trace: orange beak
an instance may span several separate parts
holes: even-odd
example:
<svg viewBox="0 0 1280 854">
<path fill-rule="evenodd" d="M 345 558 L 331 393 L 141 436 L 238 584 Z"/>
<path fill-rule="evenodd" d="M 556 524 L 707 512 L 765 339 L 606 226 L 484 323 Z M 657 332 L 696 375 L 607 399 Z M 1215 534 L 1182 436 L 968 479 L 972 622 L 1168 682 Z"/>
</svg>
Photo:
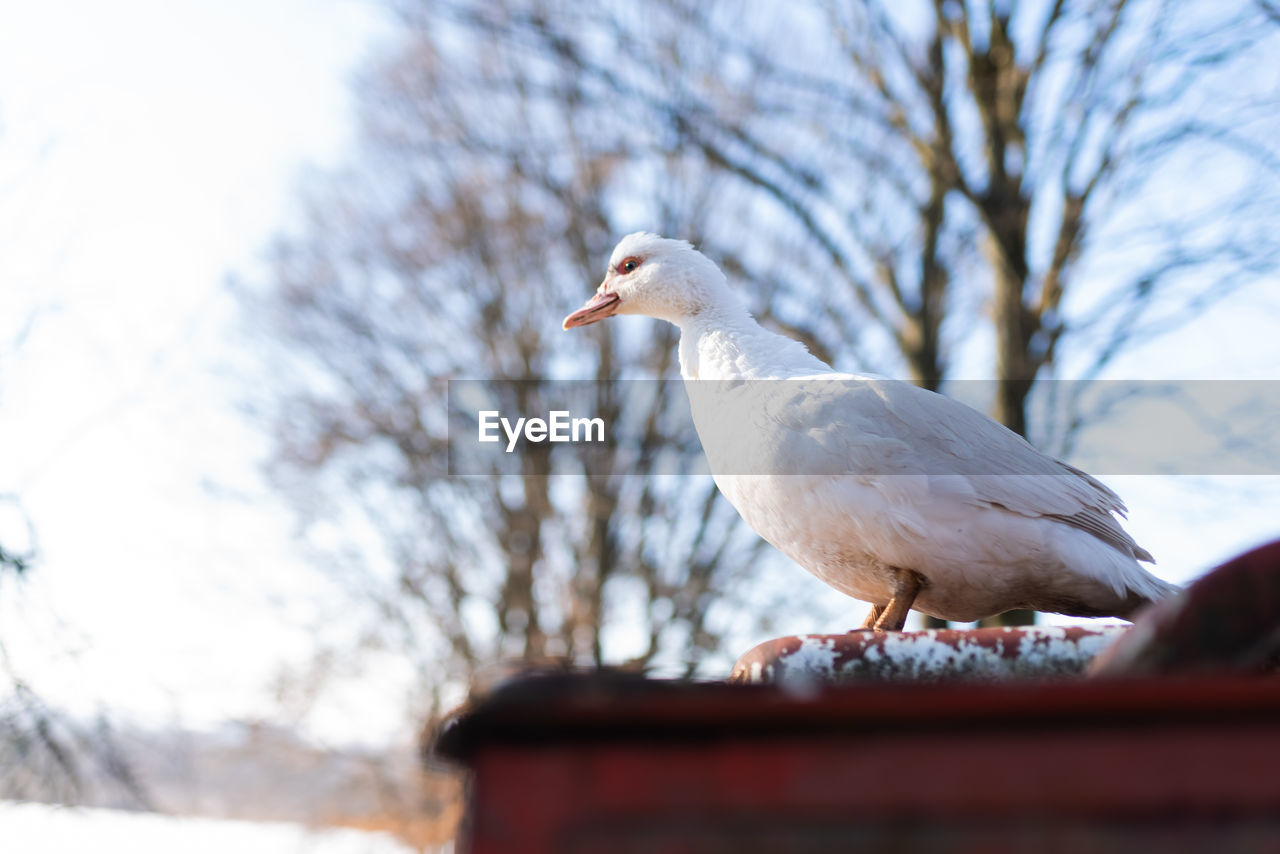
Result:
<svg viewBox="0 0 1280 854">
<path fill-rule="evenodd" d="M 567 316 L 563 322 L 563 329 L 567 330 L 574 327 L 590 325 L 613 315 L 617 310 L 621 302 L 616 293 L 600 291 L 578 310 Z"/>
</svg>

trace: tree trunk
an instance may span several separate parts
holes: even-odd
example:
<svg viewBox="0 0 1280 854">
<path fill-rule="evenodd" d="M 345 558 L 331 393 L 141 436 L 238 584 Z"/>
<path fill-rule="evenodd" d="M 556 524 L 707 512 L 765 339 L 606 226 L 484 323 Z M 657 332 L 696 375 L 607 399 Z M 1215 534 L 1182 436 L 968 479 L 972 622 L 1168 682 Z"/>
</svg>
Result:
<svg viewBox="0 0 1280 854">
<path fill-rule="evenodd" d="M 995 271 L 994 304 L 997 385 L 993 414 L 996 420 L 1025 437 L 1027 430 L 1027 401 L 1040 365 L 1030 351 L 1030 344 L 1036 329 L 1036 316 L 1023 302 L 1028 273 L 1025 257 L 1025 232 L 1029 204 L 1017 193 L 1015 204 L 1010 198 L 992 207 L 989 219 L 993 232 L 993 266 Z M 982 620 L 981 627 L 1034 625 L 1037 619 L 1033 610 L 1017 609 Z"/>
</svg>

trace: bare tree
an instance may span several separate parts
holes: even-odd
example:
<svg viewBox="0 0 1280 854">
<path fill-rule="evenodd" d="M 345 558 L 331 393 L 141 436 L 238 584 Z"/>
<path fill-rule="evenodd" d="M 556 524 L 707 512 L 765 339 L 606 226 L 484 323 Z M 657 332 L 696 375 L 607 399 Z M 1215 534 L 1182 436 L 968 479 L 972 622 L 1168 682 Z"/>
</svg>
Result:
<svg viewBox="0 0 1280 854">
<path fill-rule="evenodd" d="M 335 531 L 324 554 L 380 607 L 382 632 L 413 652 L 433 692 L 501 656 L 640 663 L 702 661 L 730 628 L 735 596 L 752 600 L 742 613 L 768 617 L 773 599 L 760 598 L 758 544 L 701 480 L 624 477 L 645 459 L 646 448 L 616 449 L 585 477 L 580 461 L 525 454 L 523 477 L 447 478 L 444 402 L 448 377 L 659 377 L 672 375 L 670 329 L 644 341 L 607 326 L 586 344 L 552 335 L 565 308 L 576 305 L 616 236 L 640 225 L 696 239 L 736 277 L 753 279 L 756 313 L 840 366 L 905 374 L 928 388 L 946 388 L 957 351 L 988 342 L 996 418 L 1027 434 L 1032 391 L 1045 376 L 1094 376 L 1133 343 L 1181 324 L 1275 263 L 1277 179 L 1273 110 L 1241 70 L 1277 47 L 1262 4 L 1134 2 L 761 4 L 662 2 L 652 4 L 453 1 L 397 4 L 405 40 L 364 82 L 364 145 L 353 169 L 315 184 L 305 229 L 280 243 L 272 282 L 250 299 L 279 341 L 276 474 L 320 533 Z M 661 424 L 668 400 L 636 401 L 599 382 L 596 411 Z M 1245 170 L 1255 180 L 1196 182 Z"/>
<path fill-rule="evenodd" d="M 24 671 L 12 661 L 4 640 L 0 637 L 0 798 L 65 803 L 95 802 L 142 809 L 149 805 L 148 795 L 114 733 L 110 720 L 104 715 L 93 721 L 78 720 L 47 703 Z M 10 599 L 39 562 L 33 527 L 16 496 L 0 495 L 0 504 L 26 528 L 25 536 L 16 536 L 18 543 L 0 544 L 0 598 Z"/>
<path fill-rule="evenodd" d="M 511 34 L 524 29 L 616 93 L 631 117 L 704 154 L 711 166 L 750 188 L 764 215 L 755 229 L 793 230 L 799 246 L 779 260 L 745 257 L 742 271 L 840 316 L 840 325 L 822 326 L 811 317 L 794 321 L 836 359 L 864 356 L 848 346 L 869 332 L 888 332 L 913 380 L 935 389 L 947 378 L 950 345 L 943 321 L 964 337 L 985 319 L 994 338 L 995 417 L 1026 434 L 1028 395 L 1070 335 L 1096 331 L 1087 341 L 1095 362 L 1108 360 L 1138 332 L 1142 314 L 1157 313 L 1160 332 L 1192 315 L 1169 316 L 1173 308 L 1221 298 L 1276 259 L 1276 241 L 1250 222 L 1257 213 L 1274 213 L 1280 159 L 1271 142 L 1274 118 L 1266 83 L 1249 92 L 1247 67 L 1276 48 L 1277 36 L 1249 3 L 1188 5 L 1163 2 L 1020 3 L 938 1 L 918 4 L 827 3 L 819 16 L 787 6 L 759 8 L 744 18 L 739 4 L 671 1 L 645 11 L 644 39 L 624 13 L 599 13 L 598 27 L 577 26 L 587 11 L 559 3 L 555 18 L 539 7 L 504 23 Z M 1160 181 L 1200 178 L 1184 171 L 1188 161 L 1225 170 L 1248 169 L 1262 180 L 1221 193 L 1212 183 L 1189 188 L 1169 206 L 1148 201 Z M 1100 287 L 1082 278 L 1123 249 L 1137 255 Z M 1067 301 L 1077 290 L 1097 298 L 1094 312 L 1074 317 Z M 1213 272 L 1211 283 L 1180 291 L 1190 270 Z M 795 272 L 808 272 L 822 284 L 817 292 Z M 797 254 L 813 260 L 793 272 Z"/>
<path fill-rule="evenodd" d="M 712 234 L 717 253 L 733 256 L 742 275 L 771 286 L 762 315 L 839 362 L 868 366 L 867 338 L 891 344 L 898 357 L 882 364 L 933 390 L 944 386 L 957 341 L 990 334 L 995 385 L 992 415 L 1012 429 L 1027 435 L 1029 399 L 1038 379 L 1055 375 L 1065 349 L 1078 376 L 1094 377 L 1128 346 L 1192 319 L 1209 304 L 1256 280 L 1280 258 L 1274 231 L 1258 225 L 1275 217 L 1280 160 L 1274 145 L 1274 92 L 1248 85 L 1250 63 L 1265 62 L 1280 46 L 1265 4 L 1108 1 L 1015 3 L 936 0 L 911 4 L 832 2 L 813 8 L 709 3 L 669 0 L 637 12 L 574 3 L 451 7 L 459 17 L 503 30 L 511 40 L 540 40 L 547 52 L 613 92 L 629 123 L 702 155 L 730 186 L 744 189 L 751 210 Z M 1230 176 L 1243 170 L 1258 179 L 1242 183 Z"/>
<path fill-rule="evenodd" d="M 111 722 L 104 715 L 95 721 L 78 720 L 48 703 L 40 693 L 38 683 L 11 656 L 4 639 L 12 636 L 13 626 L 0 620 L 0 798 L 70 803 L 91 800 L 136 808 L 148 805 L 147 795 L 113 733 Z M 22 587 L 37 570 L 41 559 L 35 528 L 19 492 L 0 492 L 0 603 L 13 615 Z M 14 360 L 38 327 L 45 308 L 38 306 L 0 319 L 0 405 Z M 0 198 L 8 199 L 23 182 L 38 180 L 44 173 L 39 157 L 8 182 L 0 185 Z M 0 233 L 0 245 L 14 237 L 6 231 Z M 0 111 L 0 142 L 4 131 L 4 116 Z"/>
<path fill-rule="evenodd" d="M 504 658 L 656 667 L 692 674 L 709 655 L 722 653 L 722 638 L 768 619 L 771 601 L 786 598 L 751 582 L 764 549 L 705 478 L 642 475 L 653 470 L 673 407 L 685 405 L 681 388 L 659 383 L 628 387 L 615 379 L 669 377 L 675 357 L 672 329 L 644 338 L 604 327 L 584 340 L 562 335 L 558 321 L 593 288 L 614 238 L 632 217 L 692 236 L 719 184 L 699 157 L 652 153 L 656 146 L 617 122 L 605 94 L 569 64 L 549 62 L 540 46 L 511 44 L 496 30 L 408 18 L 403 49 L 364 79 L 364 144 L 357 170 L 314 183 L 305 230 L 277 247 L 270 286 L 245 289 L 248 305 L 277 344 L 274 476 L 295 496 L 316 539 L 338 530 L 322 557 L 376 610 L 377 640 L 411 655 L 420 669 L 428 712 L 485 666 Z M 591 415 L 644 425 L 638 444 L 603 447 L 582 456 L 530 445 L 516 473 L 486 478 L 448 477 L 448 379 L 501 378 L 494 386 L 515 413 L 545 413 L 547 392 L 537 381 L 556 376 L 598 380 L 585 386 Z M 637 167 L 682 178 L 653 189 L 638 182 Z"/>
</svg>

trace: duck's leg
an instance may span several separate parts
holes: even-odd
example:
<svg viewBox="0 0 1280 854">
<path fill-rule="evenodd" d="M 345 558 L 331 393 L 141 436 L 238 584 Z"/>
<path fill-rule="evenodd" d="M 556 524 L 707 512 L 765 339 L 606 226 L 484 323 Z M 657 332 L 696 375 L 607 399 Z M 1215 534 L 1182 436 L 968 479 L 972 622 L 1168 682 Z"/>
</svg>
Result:
<svg viewBox="0 0 1280 854">
<path fill-rule="evenodd" d="M 917 595 L 922 586 L 922 578 L 915 572 L 910 570 L 895 568 L 896 579 L 892 598 L 875 622 L 873 628 L 880 631 L 900 631 L 903 627 L 908 614 Z"/>
<path fill-rule="evenodd" d="M 886 604 L 873 604 L 864 622 L 859 630 L 874 630 L 878 621 L 886 608 Z"/>
</svg>

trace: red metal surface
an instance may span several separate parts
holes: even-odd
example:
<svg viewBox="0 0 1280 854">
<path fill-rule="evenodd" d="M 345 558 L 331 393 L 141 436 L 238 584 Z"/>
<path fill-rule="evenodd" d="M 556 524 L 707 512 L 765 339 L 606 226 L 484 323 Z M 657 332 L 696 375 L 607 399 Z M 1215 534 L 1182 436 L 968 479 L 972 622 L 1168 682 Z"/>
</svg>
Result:
<svg viewBox="0 0 1280 854">
<path fill-rule="evenodd" d="M 1097 659 L 1095 680 L 965 682 L 956 676 L 1075 675 L 1102 640 L 1087 629 L 798 636 L 762 644 L 740 661 L 737 681 L 772 684 L 699 684 L 655 681 L 627 673 L 556 674 L 517 679 L 476 704 L 439 737 L 436 752 L 474 769 L 466 849 L 476 854 L 566 852 L 927 852 L 1280 851 L 1280 679 L 1258 674 L 1275 668 L 1280 640 L 1280 546 L 1278 541 L 1223 565 L 1178 597 L 1152 608 Z M 1048 670 L 1025 666 L 1038 657 Z"/>
<path fill-rule="evenodd" d="M 854 844 L 901 851 L 1081 850 L 1062 841 L 1087 842 L 1091 850 L 1188 850 L 1210 838 L 1280 845 L 1280 681 L 1238 678 L 1082 682 L 1033 685 L 846 685 L 801 698 L 772 687 L 650 683 L 595 684 L 586 676 L 521 685 L 514 696 L 496 695 L 442 737 L 440 750 L 474 768 L 468 851 L 478 852 L 624 851 L 687 852 L 847 850 Z"/>
</svg>

